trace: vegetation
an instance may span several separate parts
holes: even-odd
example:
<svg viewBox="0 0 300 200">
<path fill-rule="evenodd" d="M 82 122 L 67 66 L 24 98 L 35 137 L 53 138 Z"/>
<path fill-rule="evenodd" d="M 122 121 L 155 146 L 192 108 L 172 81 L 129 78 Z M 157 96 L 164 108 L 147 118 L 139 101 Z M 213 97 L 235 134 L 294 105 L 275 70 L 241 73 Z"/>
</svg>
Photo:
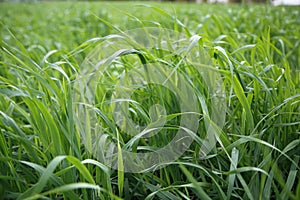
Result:
<svg viewBox="0 0 300 200">
<path fill-rule="evenodd" d="M 225 5 L 161 4 L 135 5 L 138 3 L 86 3 L 46 2 L 34 4 L 17 4 L 1 3 L 0 8 L 0 46 L 0 195 L 2 199 L 196 199 L 300 199 L 300 176 L 299 172 L 300 146 L 300 12 L 298 8 L 288 7 L 273 7 L 261 5 Z M 146 27 L 154 27 L 165 28 L 179 32 L 187 36 L 198 35 L 197 45 L 204 49 L 212 62 L 211 68 L 221 74 L 226 93 L 226 105 L 224 126 L 220 129 L 216 145 L 207 156 L 200 157 L 200 151 L 207 125 L 203 107 L 199 108 L 199 127 L 193 132 L 195 139 L 189 148 L 180 158 L 157 170 L 143 173 L 128 173 L 111 169 L 99 161 L 84 145 L 76 121 L 73 98 L 76 91 L 75 82 L 84 69 L 82 64 L 87 56 L 98 45 L 110 39 L 106 36 L 128 30 Z M 98 120 L 110 139 L 118 141 L 119 147 L 132 147 L 133 151 L 154 149 L 161 146 L 171 138 L 163 136 L 179 129 L 178 121 L 183 117 L 177 102 L 173 100 L 172 93 L 161 87 L 150 86 L 135 91 L 131 98 L 138 104 L 129 105 L 137 112 L 131 114 L 132 120 L 142 125 L 148 123 L 155 113 L 149 113 L 148 109 L 157 101 L 164 103 L 168 119 L 165 128 L 157 135 L 161 138 L 138 138 L 133 144 L 128 144 L 131 140 L 116 124 L 108 106 L 113 88 L 124 71 L 134 68 L 141 61 L 130 53 L 117 61 L 120 68 L 117 74 L 108 71 L 105 81 L 99 82 L 99 89 L 95 91 L 95 110 L 99 110 Z M 211 106 L 211 95 L 203 83 L 202 76 L 196 76 L 191 65 L 184 63 L 180 71 L 195 90 L 196 98 Z M 168 66 L 173 67 L 181 61 L 171 52 L 154 53 L 144 51 L 148 60 L 161 60 Z"/>
</svg>

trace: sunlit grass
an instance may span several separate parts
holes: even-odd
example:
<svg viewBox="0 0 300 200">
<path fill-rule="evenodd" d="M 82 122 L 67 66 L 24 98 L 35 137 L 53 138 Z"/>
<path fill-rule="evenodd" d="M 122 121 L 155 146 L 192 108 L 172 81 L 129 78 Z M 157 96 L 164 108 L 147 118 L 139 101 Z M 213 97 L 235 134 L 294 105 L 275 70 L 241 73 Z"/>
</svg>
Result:
<svg viewBox="0 0 300 200">
<path fill-rule="evenodd" d="M 0 37 L 1 41 L 0 64 L 0 199 L 38 199 L 43 197 L 62 199 L 231 199 L 300 199 L 300 179 L 299 174 L 300 142 L 300 13 L 298 8 L 284 7 L 223 5 L 165 4 L 143 5 L 135 6 L 136 3 L 90 3 L 44 3 L 42 4 L 0 4 Z M 149 27 L 164 27 L 188 36 L 196 34 L 200 36 L 199 45 L 206 49 L 216 71 L 221 74 L 226 90 L 226 103 L 227 107 L 224 127 L 220 130 L 216 147 L 205 157 L 200 157 L 200 151 L 205 131 L 205 122 L 201 111 L 198 131 L 195 134 L 195 140 L 181 158 L 156 171 L 136 174 L 112 170 L 98 161 L 84 146 L 77 126 L 73 98 L 76 91 L 74 84 L 82 71 L 82 62 L 95 46 L 106 40 L 105 36 L 130 29 Z M 154 113 L 149 113 L 149 108 L 158 101 L 164 104 L 170 121 L 159 136 L 177 129 L 181 114 L 178 102 L 174 101 L 173 94 L 164 88 L 151 86 L 137 90 L 132 97 L 137 103 L 130 106 L 139 113 L 131 115 L 135 122 L 145 125 L 155 118 Z M 110 137 L 118 141 L 120 146 L 135 149 L 152 150 L 170 140 L 171 138 L 143 140 L 126 144 L 132 138 L 127 135 L 122 135 L 111 114 L 108 105 L 113 87 L 117 84 L 118 77 L 108 73 L 104 88 L 100 87 L 95 97 L 100 122 Z M 206 94 L 205 101 L 209 104 L 210 97 L 201 77 L 194 76 L 193 68 L 187 65 L 180 70 L 194 87 L 196 96 L 201 99 L 200 94 Z M 134 67 L 139 57 L 128 55 L 117 61 L 121 67 L 119 72 Z M 171 67 L 179 61 L 166 54 L 152 54 L 152 59 L 163 60 Z M 149 98 L 144 98 L 150 93 L 154 94 Z"/>
</svg>

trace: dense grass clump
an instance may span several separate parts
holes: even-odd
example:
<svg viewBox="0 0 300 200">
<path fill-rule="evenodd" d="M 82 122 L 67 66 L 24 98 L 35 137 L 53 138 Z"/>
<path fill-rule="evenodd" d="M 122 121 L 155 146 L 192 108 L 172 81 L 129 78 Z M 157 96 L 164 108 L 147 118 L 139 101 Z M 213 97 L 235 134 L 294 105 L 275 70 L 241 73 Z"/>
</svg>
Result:
<svg viewBox="0 0 300 200">
<path fill-rule="evenodd" d="M 34 4 L 0 4 L 0 140 L 0 199 L 37 199 L 41 198 L 62 199 L 255 199 L 300 199 L 300 176 L 299 171 L 300 143 L 300 12 L 298 7 L 275 7 L 260 5 L 231 5 L 161 4 L 139 5 L 135 3 L 87 3 L 45 2 Z M 157 170 L 140 173 L 126 173 L 109 168 L 87 149 L 92 148 L 92 143 L 88 147 L 84 145 L 74 108 L 78 102 L 74 102 L 74 94 L 78 93 L 75 83 L 85 69 L 82 64 L 95 47 L 109 41 L 115 36 L 127 30 L 146 27 L 165 28 L 182 34 L 188 37 L 197 36 L 197 45 L 206 52 L 211 62 L 209 68 L 219 73 L 224 85 L 226 107 L 224 124 L 218 132 L 217 145 L 205 156 L 200 156 L 208 120 L 203 105 L 208 105 L 207 113 L 212 113 L 211 95 L 209 89 L 203 86 L 203 77 L 199 76 L 188 61 L 172 52 L 150 51 L 139 49 L 130 52 L 123 56 L 115 56 L 111 66 L 116 66 L 116 71 L 107 71 L 103 76 L 106 80 L 99 80 L 93 101 L 98 123 L 111 141 L 117 141 L 120 148 L 127 148 L 133 151 L 155 151 L 173 138 L 185 113 L 180 113 L 180 106 L 173 93 L 164 87 L 150 84 L 133 91 L 130 118 L 136 123 L 143 126 L 158 118 L 157 112 L 166 112 L 167 125 L 157 135 L 151 138 L 133 140 L 118 127 L 110 110 L 113 91 L 123 73 L 141 63 L 145 65 L 154 61 L 158 61 L 174 69 L 182 63 L 178 69 L 195 91 L 195 96 L 202 106 L 199 110 L 199 127 L 193 132 L 194 140 L 190 147 L 180 158 Z M 151 106 L 158 103 L 164 106 L 165 110 L 151 111 Z"/>
</svg>

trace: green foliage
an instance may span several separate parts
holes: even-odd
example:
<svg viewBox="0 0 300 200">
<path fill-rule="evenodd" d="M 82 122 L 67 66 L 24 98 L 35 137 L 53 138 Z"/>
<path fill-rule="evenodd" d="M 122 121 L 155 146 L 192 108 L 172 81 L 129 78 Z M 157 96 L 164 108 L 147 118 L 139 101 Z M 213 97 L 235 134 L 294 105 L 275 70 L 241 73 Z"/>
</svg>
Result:
<svg viewBox="0 0 300 200">
<path fill-rule="evenodd" d="M 293 199 L 300 199 L 300 176 L 299 172 L 300 144 L 300 17 L 299 8 L 287 7 L 223 5 L 167 4 L 136 5 L 132 3 L 73 3 L 61 2 L 53 3 L 46 2 L 34 4 L 17 4 L 1 3 L 0 8 L 0 143 L 0 199 L 37 199 L 41 198 L 70 199 Z M 179 159 L 156 171 L 138 174 L 125 173 L 112 170 L 98 161 L 84 147 L 74 119 L 72 95 L 74 91 L 73 83 L 82 70 L 80 66 L 86 56 L 96 45 L 105 40 L 105 36 L 124 30 L 147 27 L 162 27 L 181 32 L 188 36 L 195 34 L 202 36 L 200 42 L 207 51 L 216 66 L 215 70 L 221 73 L 226 89 L 227 97 L 226 101 L 227 107 L 225 125 L 220 132 L 217 145 L 205 158 L 199 158 L 205 123 L 201 117 L 199 129 L 189 150 Z M 155 118 L 155 113 L 146 113 L 159 96 L 163 95 L 167 101 L 166 108 L 177 113 L 167 117 L 174 125 L 180 117 L 178 102 L 172 100 L 172 94 L 156 87 L 155 95 L 148 99 L 144 98 L 152 88 L 136 90 L 133 96 L 137 103 L 132 105 L 141 112 L 133 118 L 140 123 L 147 123 Z M 99 103 L 99 120 L 112 137 L 117 139 L 119 150 L 130 139 L 117 130 L 110 113 L 106 112 L 105 103 L 109 98 L 109 88 L 99 88 L 96 98 Z M 193 72 L 188 67 L 183 70 L 188 80 L 194 83 L 196 94 L 201 87 L 201 78 L 193 76 Z M 146 141 L 138 141 L 131 144 L 135 148 L 151 149 L 155 146 L 160 146 L 160 140 L 148 147 Z M 172 67 L 171 61 L 159 53 L 156 59 L 166 59 Z M 106 84 L 115 84 L 116 77 L 112 77 Z M 174 127 L 170 126 L 166 131 L 172 132 Z M 131 57 L 124 57 L 124 64 Z M 122 154 L 118 153 L 118 159 L 122 160 Z M 120 161 L 118 168 L 124 167 Z"/>
</svg>

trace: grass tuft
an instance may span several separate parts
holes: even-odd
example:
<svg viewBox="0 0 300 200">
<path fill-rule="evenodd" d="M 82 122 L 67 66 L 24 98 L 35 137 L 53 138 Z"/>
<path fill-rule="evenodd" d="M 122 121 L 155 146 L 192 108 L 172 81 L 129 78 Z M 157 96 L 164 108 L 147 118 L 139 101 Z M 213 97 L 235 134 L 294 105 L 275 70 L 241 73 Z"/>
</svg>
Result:
<svg viewBox="0 0 300 200">
<path fill-rule="evenodd" d="M 218 199 L 300 199 L 300 176 L 299 172 L 300 144 L 300 12 L 297 7 L 275 7 L 264 5 L 223 5 L 154 3 L 138 5 L 131 2 L 100 3 L 42 2 L 30 4 L 0 3 L 0 199 Z M 184 130 L 193 141 L 188 149 L 177 159 L 155 166 L 157 170 L 140 173 L 126 173 L 121 150 L 125 149 L 135 152 L 154 152 L 172 140 L 177 130 Z M 126 35 L 126 30 L 144 29 L 151 26 L 161 30 L 168 29 L 191 39 L 182 51 L 174 52 L 145 48 L 129 38 L 133 35 Z M 110 55 L 97 64 L 98 68 L 105 64 L 110 67 L 101 74 L 101 79 L 91 83 L 97 85 L 92 105 L 87 99 L 81 102 L 74 101 L 74 96 L 80 95 L 76 84 L 83 73 L 98 73 L 82 66 L 94 48 L 107 43 L 107 49 L 100 49 Z M 137 81 L 130 100 L 113 95 L 116 87 L 125 94 L 127 88 L 121 87 L 120 80 L 129 83 L 131 79 L 123 78 L 128 71 L 137 76 L 141 73 L 136 66 L 142 66 L 149 70 L 148 79 L 162 77 L 171 85 L 169 89 L 155 84 L 143 85 Z M 123 102 L 133 123 L 149 129 L 134 136 L 124 133 L 111 110 Z M 196 112 L 182 111 L 177 98 L 185 99 L 189 97 L 200 104 Z M 207 65 L 191 65 L 189 54 L 197 48 L 199 59 L 208 58 L 211 62 Z M 124 37 L 130 45 L 140 48 L 130 49 L 108 49 L 110 42 L 121 41 Z M 179 122 L 187 116 L 197 116 L 197 123 L 193 130 L 188 129 Z M 96 118 L 82 118 L 74 107 L 82 108 L 86 113 L 91 112 Z M 104 149 L 112 152 L 112 163 L 99 162 L 106 156 Z M 167 67 L 169 71 L 147 68 L 155 62 Z M 208 89 L 207 84 L 215 85 L 223 83 L 220 91 Z M 165 43 L 169 49 L 176 41 L 169 37 Z M 154 39 L 148 33 L 141 36 L 151 43 Z M 184 87 L 178 82 L 182 77 L 190 84 Z M 204 148 L 212 141 L 217 143 L 213 148 Z M 119 171 L 110 168 L 107 164 L 116 164 Z M 87 128 L 96 123 L 100 126 L 95 130 Z M 104 134 L 92 141 L 97 131 Z M 205 139 L 207 133 L 214 133 L 215 137 Z M 146 158 L 131 162 L 143 164 Z M 216 101 L 215 95 L 221 96 L 222 101 Z M 111 146 L 112 141 L 118 144 L 116 149 Z M 192 102 L 185 102 L 184 106 L 189 106 Z M 87 138 L 81 137 L 84 130 Z M 157 38 L 165 39 L 159 33 Z M 189 89 L 193 89 L 193 94 L 188 93 Z M 206 55 L 200 55 L 205 49 Z M 128 130 L 134 130 L 132 125 Z"/>
</svg>

